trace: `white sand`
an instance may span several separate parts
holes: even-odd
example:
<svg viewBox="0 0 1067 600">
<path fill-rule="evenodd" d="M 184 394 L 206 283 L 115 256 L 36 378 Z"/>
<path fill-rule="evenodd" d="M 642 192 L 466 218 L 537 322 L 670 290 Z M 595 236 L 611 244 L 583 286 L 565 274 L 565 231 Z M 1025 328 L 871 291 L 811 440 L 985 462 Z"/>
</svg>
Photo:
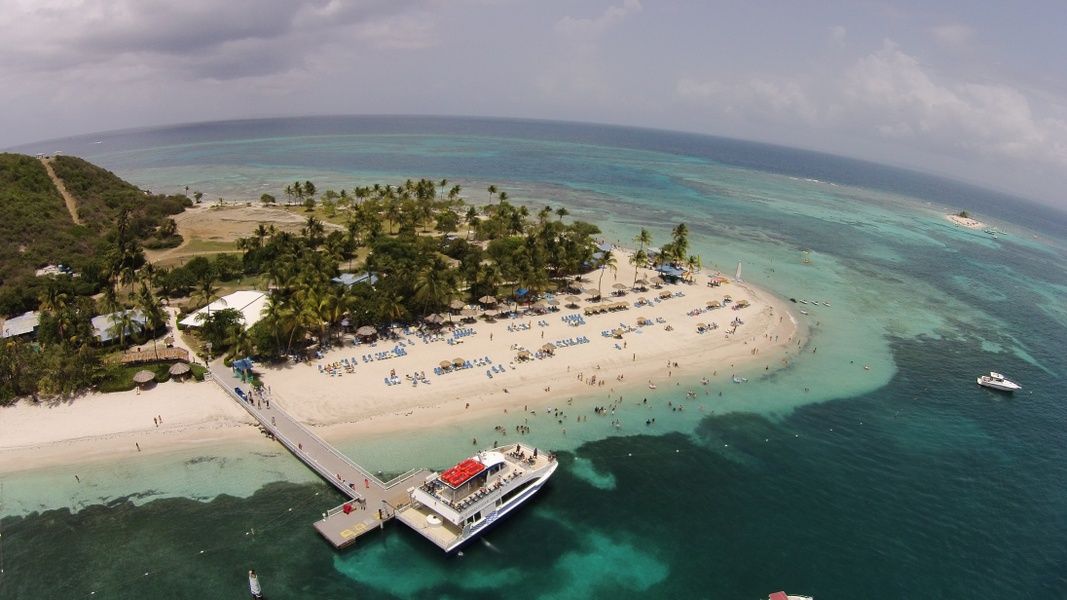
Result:
<svg viewBox="0 0 1067 600">
<path fill-rule="evenodd" d="M 136 454 L 138 443 L 144 453 L 166 452 L 207 441 L 259 435 L 250 416 L 212 382 L 176 382 L 170 381 L 141 392 L 134 391 L 106 394 L 90 394 L 64 402 L 44 402 L 36 404 L 26 400 L 0 411 L 0 472 L 8 472 Z M 152 420 L 162 416 L 162 424 L 158 426 Z"/>
<path fill-rule="evenodd" d="M 681 377 L 709 377 L 712 386 L 723 385 L 741 369 L 772 369 L 786 363 L 797 350 L 797 335 L 803 335 L 786 302 L 752 286 L 732 282 L 716 288 L 707 287 L 708 274 L 700 273 L 695 284 L 666 285 L 663 289 L 685 294 L 648 307 L 632 308 L 638 297 L 656 298 L 661 290 L 630 292 L 618 299 L 632 305 L 626 310 L 585 317 L 585 326 L 566 326 L 559 316 L 582 312 L 567 308 L 541 316 L 471 325 L 477 333 L 452 346 L 443 341 L 424 343 L 412 335 L 407 356 L 365 363 L 359 360 L 354 372 L 331 377 L 319 371 L 320 366 L 394 348 L 396 341 L 382 340 L 375 347 L 346 345 L 309 364 L 259 368 L 265 382 L 286 409 L 333 441 L 358 435 L 427 430 L 504 411 L 546 406 L 567 397 L 607 393 L 609 389 L 647 390 L 649 384 L 672 385 Z M 206 442 L 259 436 L 248 414 L 213 383 L 168 382 L 141 393 L 92 394 L 52 406 L 23 403 L 0 410 L 0 473 L 128 455 L 139 451 L 154 453 L 186 448 Z M 489 379 L 483 366 L 437 376 L 432 370 L 442 361 L 460 357 L 472 360 L 487 356 L 508 370 Z M 517 363 L 514 344 L 536 352 L 545 342 L 588 336 L 590 343 L 558 349 L 553 357 Z M 617 250 L 618 277 L 608 272 L 602 281 L 606 295 L 616 282 L 632 284 L 635 274 L 626 254 Z M 728 294 L 736 301 L 747 299 L 752 305 L 739 311 L 726 307 L 692 316 L 686 314 Z M 666 320 L 616 339 L 603 337 L 600 331 L 625 325 L 636 326 L 638 317 Z M 424 370 L 432 384 L 413 386 L 403 375 Z M 698 335 L 696 323 L 718 323 L 719 329 Z M 387 387 L 383 381 L 395 369 L 403 384 Z M 745 320 L 734 335 L 727 334 L 735 316 Z M 599 272 L 591 274 L 583 287 L 597 288 Z M 530 322 L 530 330 L 509 332 L 507 326 Z M 549 322 L 547 328 L 536 325 L 539 318 Z M 158 415 L 164 419 L 159 427 L 152 420 Z"/>
<path fill-rule="evenodd" d="M 983 229 L 987 227 L 986 224 L 975 219 L 967 217 L 963 217 L 954 214 L 950 214 L 945 216 L 955 224 L 971 229 Z"/>
<path fill-rule="evenodd" d="M 729 283 L 715 288 L 707 287 L 708 274 L 699 274 L 695 284 L 669 285 L 643 293 L 629 292 L 621 299 L 632 305 L 626 310 L 585 317 L 586 326 L 573 327 L 562 323 L 561 316 L 582 311 L 562 307 L 558 313 L 470 325 L 478 332 L 451 346 L 444 341 L 425 343 L 411 335 L 406 356 L 364 363 L 360 356 L 392 349 L 398 342 L 384 339 L 374 347 L 349 345 L 334 349 L 313 363 L 263 369 L 265 381 L 289 412 L 307 424 L 327 426 L 323 433 L 337 440 L 348 434 L 425 429 L 512 409 L 548 405 L 565 398 L 623 388 L 646 390 L 650 381 L 660 387 L 684 377 L 707 377 L 719 385 L 745 366 L 777 368 L 797 349 L 798 326 L 786 302 L 748 284 Z M 508 370 L 488 379 L 485 366 L 438 375 L 433 372 L 440 362 L 459 357 L 471 360 L 487 356 Z M 534 352 L 547 342 L 584 335 L 590 339 L 588 344 L 559 348 L 553 357 L 519 363 L 514 344 Z M 739 311 L 726 307 L 689 317 L 688 312 L 729 295 L 752 305 Z M 640 328 L 642 333 L 627 333 L 620 339 L 603 337 L 600 332 L 624 324 L 635 326 L 639 317 L 666 322 Z M 663 290 L 685 293 L 684 297 L 667 299 L 651 307 L 632 308 L 638 297 L 655 298 Z M 635 274 L 626 254 L 616 250 L 619 269 L 617 282 L 632 284 Z M 337 377 L 322 373 L 318 368 L 345 359 L 358 361 L 353 374 L 341 368 Z M 431 383 L 414 386 L 404 376 L 424 370 Z M 718 323 L 720 329 L 698 335 L 696 323 Z M 394 369 L 402 384 L 388 387 L 383 381 Z M 603 277 L 605 294 L 617 280 L 610 272 Z M 734 335 L 727 334 L 735 317 L 745 320 Z M 508 326 L 529 322 L 530 330 L 508 332 Z M 596 272 L 583 287 L 597 287 Z M 538 320 L 548 321 L 548 327 L 539 327 Z M 589 385 L 595 375 L 599 384 Z"/>
</svg>

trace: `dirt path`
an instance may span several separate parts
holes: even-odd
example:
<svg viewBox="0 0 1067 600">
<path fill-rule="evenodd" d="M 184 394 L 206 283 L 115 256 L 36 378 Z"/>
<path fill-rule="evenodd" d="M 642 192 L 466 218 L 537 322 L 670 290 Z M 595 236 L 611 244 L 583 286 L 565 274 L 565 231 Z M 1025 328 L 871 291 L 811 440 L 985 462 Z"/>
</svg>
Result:
<svg viewBox="0 0 1067 600">
<path fill-rule="evenodd" d="M 51 157 L 40 159 L 53 183 L 65 201 L 67 208 L 74 223 L 78 225 L 84 225 L 83 221 L 78 216 L 76 201 L 66 188 L 64 183 L 56 174 L 53 169 L 51 164 L 54 159 Z"/>
</svg>

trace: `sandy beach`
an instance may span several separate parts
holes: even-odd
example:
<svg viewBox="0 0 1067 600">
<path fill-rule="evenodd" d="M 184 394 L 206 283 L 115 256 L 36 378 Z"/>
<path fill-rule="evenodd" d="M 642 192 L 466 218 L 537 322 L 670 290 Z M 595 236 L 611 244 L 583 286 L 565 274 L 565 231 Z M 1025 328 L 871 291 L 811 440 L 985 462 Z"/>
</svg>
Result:
<svg viewBox="0 0 1067 600">
<path fill-rule="evenodd" d="M 105 394 L 88 394 L 68 401 L 35 403 L 24 400 L 13 406 L 0 409 L 0 473 L 4 473 L 141 454 L 165 453 L 207 442 L 236 439 L 261 435 L 248 414 L 236 404 L 213 382 L 172 382 L 156 385 L 152 389 Z"/>
<path fill-rule="evenodd" d="M 446 327 L 432 337 L 417 331 L 356 346 L 352 337 L 311 362 L 256 366 L 276 400 L 291 413 L 332 442 L 367 435 L 422 431 L 510 411 L 535 410 L 574 398 L 627 396 L 634 399 L 651 388 L 678 387 L 687 391 L 706 385 L 705 391 L 730 384 L 734 374 L 770 371 L 787 363 L 799 351 L 804 332 L 787 302 L 749 284 L 732 281 L 710 288 L 708 272 L 697 273 L 693 283 L 668 284 L 642 292 L 629 289 L 636 275 L 627 252 L 616 250 L 618 274 L 606 273 L 602 281 L 606 302 L 625 302 L 627 309 L 585 316 L 582 309 L 591 303 L 582 299 L 577 310 L 561 305 L 556 312 Z M 67 402 L 37 405 L 24 401 L 0 412 L 0 472 L 96 460 L 142 452 L 166 452 L 200 443 L 260 435 L 248 415 L 213 383 L 168 382 L 140 392 L 86 395 Z M 435 371 L 442 362 L 462 358 L 464 368 Z M 583 287 L 596 289 L 600 272 L 587 274 Z M 558 346 L 550 355 L 540 351 L 548 343 Z M 721 308 L 708 308 L 709 302 L 727 299 Z M 642 268 L 637 277 L 651 277 L 653 273 Z M 624 296 L 610 295 L 622 283 Z M 700 334 L 698 323 L 714 327 Z M 528 360 L 519 360 L 523 349 L 531 353 Z M 643 297 L 648 303 L 634 306 Z"/>
<path fill-rule="evenodd" d="M 983 229 L 987 227 L 985 223 L 969 217 L 963 217 L 957 214 L 949 214 L 945 217 L 955 224 L 970 229 Z"/>
</svg>

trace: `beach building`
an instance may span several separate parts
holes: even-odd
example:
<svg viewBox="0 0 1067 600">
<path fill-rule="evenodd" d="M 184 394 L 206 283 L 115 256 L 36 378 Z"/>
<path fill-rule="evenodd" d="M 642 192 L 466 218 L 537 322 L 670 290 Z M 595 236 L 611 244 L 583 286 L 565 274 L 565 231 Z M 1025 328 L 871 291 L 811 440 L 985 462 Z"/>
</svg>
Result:
<svg viewBox="0 0 1067 600">
<path fill-rule="evenodd" d="M 377 276 L 373 274 L 367 273 L 357 275 L 352 273 L 343 273 L 337 277 L 332 278 L 332 282 L 350 287 L 356 284 L 363 283 L 367 283 L 370 285 L 375 285 L 379 280 Z"/>
<path fill-rule="evenodd" d="M 180 321 L 179 324 L 186 327 L 197 327 L 201 325 L 198 315 L 226 309 L 237 310 L 244 317 L 244 326 L 246 330 L 262 319 L 267 300 L 267 296 L 265 292 L 254 290 L 240 290 L 217 299 L 206 306 L 191 313 Z"/>
<path fill-rule="evenodd" d="M 40 321 L 40 314 L 36 311 L 30 311 L 20 315 L 0 322 L 0 338 L 7 338 L 23 336 L 31 336 L 35 333 Z"/>
<path fill-rule="evenodd" d="M 126 310 L 97 316 L 91 319 L 91 324 L 94 330 L 94 334 L 98 341 L 102 343 L 106 343 L 119 337 L 116 325 L 120 316 L 130 312 L 131 319 L 139 325 L 135 330 L 131 327 L 126 328 L 125 335 L 129 336 L 142 330 L 146 327 L 147 320 L 143 313 L 139 310 Z"/>
<path fill-rule="evenodd" d="M 61 264 L 57 265 L 49 264 L 35 271 L 35 277 L 54 276 L 76 276 L 76 275 L 71 267 Z"/>
</svg>

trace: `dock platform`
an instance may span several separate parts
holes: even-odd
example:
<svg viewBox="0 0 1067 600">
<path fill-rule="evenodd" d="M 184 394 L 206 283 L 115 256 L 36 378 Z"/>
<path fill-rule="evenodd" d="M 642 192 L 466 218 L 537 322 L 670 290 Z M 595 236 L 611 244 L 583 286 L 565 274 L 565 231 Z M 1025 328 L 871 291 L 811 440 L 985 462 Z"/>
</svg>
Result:
<svg viewBox="0 0 1067 600">
<path fill-rule="evenodd" d="M 396 512 L 410 502 L 409 490 L 423 483 L 432 472 L 422 469 L 413 469 L 387 482 L 383 481 L 316 435 L 307 427 L 289 415 L 284 409 L 284 400 L 270 393 L 257 394 L 228 367 L 218 361 L 210 366 L 211 377 L 277 440 L 295 456 L 350 500 L 324 513 L 323 518 L 314 524 L 315 529 L 336 548 L 340 549 L 351 545 L 362 535 L 379 529 L 395 516 Z"/>
</svg>

